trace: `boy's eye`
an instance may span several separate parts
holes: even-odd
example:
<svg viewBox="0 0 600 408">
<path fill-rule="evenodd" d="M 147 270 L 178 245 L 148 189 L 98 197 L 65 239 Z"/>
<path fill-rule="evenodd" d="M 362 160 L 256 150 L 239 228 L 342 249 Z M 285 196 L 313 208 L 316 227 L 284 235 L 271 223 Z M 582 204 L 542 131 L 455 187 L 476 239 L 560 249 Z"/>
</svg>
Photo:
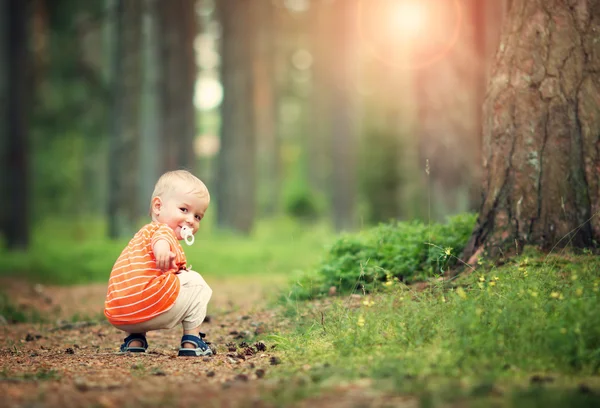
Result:
<svg viewBox="0 0 600 408">
<path fill-rule="evenodd" d="M 184 213 L 187 213 L 188 210 L 186 210 L 188 209 L 183 207 L 179 209 Z"/>
<path fill-rule="evenodd" d="M 195 218 L 197 221 L 201 221 L 201 217 L 198 215 L 196 215 Z"/>
</svg>

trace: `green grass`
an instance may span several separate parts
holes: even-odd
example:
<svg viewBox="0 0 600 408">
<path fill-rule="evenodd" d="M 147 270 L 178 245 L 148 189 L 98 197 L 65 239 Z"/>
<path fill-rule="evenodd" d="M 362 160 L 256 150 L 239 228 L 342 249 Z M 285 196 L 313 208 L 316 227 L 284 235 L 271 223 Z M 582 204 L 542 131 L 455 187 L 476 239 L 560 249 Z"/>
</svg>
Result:
<svg viewBox="0 0 600 408">
<path fill-rule="evenodd" d="M 559 406 L 567 400 L 578 400 L 583 406 L 600 402 L 598 391 L 600 384 L 600 296 L 600 259 L 590 255 L 552 255 L 548 257 L 528 249 L 528 253 L 501 267 L 479 269 L 449 282 L 434 280 L 427 289 L 420 291 L 393 279 L 381 290 L 357 298 L 348 296 L 306 302 L 288 296 L 284 303 L 293 331 L 272 336 L 287 363 L 279 369 L 281 377 L 306 379 L 293 393 L 300 395 L 320 391 L 332 384 L 369 378 L 382 392 L 418 395 L 424 405 L 467 400 L 471 403 L 482 401 L 483 406 L 496 398 L 505 406 L 540 406 L 535 376 L 549 376 L 553 381 L 540 387 L 548 390 L 543 399 L 550 406 Z M 596 388 L 595 393 L 579 392 L 580 383 L 591 384 Z"/>
<path fill-rule="evenodd" d="M 253 234 L 249 237 L 215 231 L 209 218 L 207 225 L 202 225 L 196 237 L 195 244 L 190 247 L 183 245 L 190 266 L 204 275 L 221 277 L 263 274 L 293 274 L 300 270 L 312 267 L 322 255 L 324 245 L 331 240 L 332 234 L 322 225 L 304 226 L 286 218 L 258 223 Z M 38 282 L 64 285 L 107 281 L 113 264 L 131 237 L 116 241 L 107 240 L 103 223 L 90 220 L 84 224 L 57 220 L 50 220 L 34 228 L 30 249 L 25 252 L 8 252 L 0 247 L 0 276 L 20 276 Z"/>
</svg>

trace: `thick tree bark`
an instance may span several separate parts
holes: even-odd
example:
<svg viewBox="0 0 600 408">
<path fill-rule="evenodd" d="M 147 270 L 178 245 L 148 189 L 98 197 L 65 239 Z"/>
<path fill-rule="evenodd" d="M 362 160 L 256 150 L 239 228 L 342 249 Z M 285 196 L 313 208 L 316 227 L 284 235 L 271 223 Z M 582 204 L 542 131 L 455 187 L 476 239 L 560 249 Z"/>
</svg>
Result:
<svg viewBox="0 0 600 408">
<path fill-rule="evenodd" d="M 513 0 L 503 30 L 484 106 L 483 142 L 484 156 L 484 199 L 472 237 L 463 255 L 466 259 L 485 250 L 493 257 L 512 252 L 529 243 L 549 251 L 556 246 L 593 247 L 600 237 L 600 217 L 593 217 L 600 209 L 600 185 L 598 176 L 600 136 L 600 59 L 597 40 L 600 29 L 600 0 L 573 1 L 561 0 Z"/>
<path fill-rule="evenodd" d="M 193 171 L 195 162 L 193 143 L 196 132 L 196 115 L 194 103 L 195 82 L 197 75 L 197 69 L 194 46 L 197 30 L 195 6 L 195 0 L 178 0 L 164 1 L 157 1 L 161 44 L 161 81 L 160 85 L 161 89 L 162 151 L 163 171 L 184 168 Z"/>
<path fill-rule="evenodd" d="M 255 214 L 256 166 L 255 159 L 256 143 L 254 119 L 253 74 L 252 63 L 253 47 L 255 43 L 253 1 L 220 0 L 217 5 L 222 30 L 221 43 L 221 78 L 224 90 L 223 100 L 221 106 L 221 147 L 218 159 L 217 208 L 217 222 L 220 228 L 229 229 L 248 234 L 252 230 Z"/>
<path fill-rule="evenodd" d="M 31 70 L 32 62 L 29 40 L 28 23 L 32 2 L 23 0 L 5 0 L 1 11 L 2 17 L 0 28 L 4 32 L 0 36 L 2 53 L 0 62 L 3 66 L 1 72 L 2 76 L 0 105 L 2 130 L 0 152 L 0 192 L 1 208 L 0 229 L 6 240 L 6 244 L 9 249 L 26 249 L 29 242 L 30 205 L 29 194 L 30 187 L 29 178 L 29 118 Z"/>
</svg>

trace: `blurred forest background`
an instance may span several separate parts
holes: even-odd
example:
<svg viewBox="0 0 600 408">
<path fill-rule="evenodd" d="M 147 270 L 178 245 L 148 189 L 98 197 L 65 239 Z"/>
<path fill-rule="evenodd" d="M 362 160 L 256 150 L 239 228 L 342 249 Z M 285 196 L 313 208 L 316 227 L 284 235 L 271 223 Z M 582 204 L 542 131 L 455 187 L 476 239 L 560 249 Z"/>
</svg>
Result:
<svg viewBox="0 0 600 408">
<path fill-rule="evenodd" d="M 206 221 L 218 229 L 250 234 L 261 220 L 290 216 L 304 223 L 326 223 L 336 231 L 348 231 L 390 220 L 440 221 L 453 214 L 478 210 L 481 199 L 481 111 L 490 65 L 497 46 L 508 1 L 488 0 L 407 1 L 392 0 L 2 0 L 0 14 L 0 164 L 0 224 L 4 249 L 27 249 L 33 232 L 39 225 L 76 225 L 74 239 L 85 238 L 85 230 L 101 224 L 107 238 L 128 238 L 145 219 L 154 182 L 164 170 L 188 168 L 206 182 L 213 199 Z"/>
</svg>

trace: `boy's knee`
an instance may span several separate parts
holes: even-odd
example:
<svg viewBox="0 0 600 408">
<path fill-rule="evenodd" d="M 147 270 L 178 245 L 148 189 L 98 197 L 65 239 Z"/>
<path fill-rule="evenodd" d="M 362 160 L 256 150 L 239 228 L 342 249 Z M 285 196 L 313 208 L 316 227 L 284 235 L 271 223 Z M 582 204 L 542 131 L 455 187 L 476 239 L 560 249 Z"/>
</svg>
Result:
<svg viewBox="0 0 600 408">
<path fill-rule="evenodd" d="M 193 286 L 201 286 L 203 287 L 202 291 L 210 298 L 213 292 L 211 288 L 200 274 L 194 271 L 190 270 L 189 271 L 185 272 L 190 274 L 190 284 Z"/>
</svg>

